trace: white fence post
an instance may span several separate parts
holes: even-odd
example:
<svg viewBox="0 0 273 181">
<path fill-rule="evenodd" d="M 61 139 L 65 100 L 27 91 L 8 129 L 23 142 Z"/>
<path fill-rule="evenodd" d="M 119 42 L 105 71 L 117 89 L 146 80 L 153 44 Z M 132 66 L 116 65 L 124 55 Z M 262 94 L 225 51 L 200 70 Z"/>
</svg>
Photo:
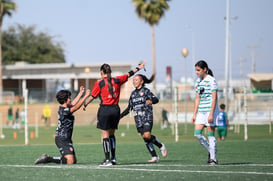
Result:
<svg viewBox="0 0 273 181">
<path fill-rule="evenodd" d="M 272 126 L 271 115 L 271 108 L 269 106 L 269 134 L 271 135 L 272 130 Z"/>
<path fill-rule="evenodd" d="M 39 136 L 39 131 L 38 118 L 38 112 L 35 112 L 35 138 L 38 138 Z"/>
<path fill-rule="evenodd" d="M 247 97 L 246 88 L 244 88 L 244 107 L 245 115 L 244 130 L 244 139 L 245 141 L 248 140 L 248 131 L 247 126 L 248 122 L 247 113 Z"/>
<path fill-rule="evenodd" d="M 24 102 L 25 116 L 25 145 L 28 145 L 29 144 L 28 129 L 28 89 L 24 88 L 26 89 L 23 89 L 24 98 Z"/>
<path fill-rule="evenodd" d="M 4 139 L 5 135 L 4 137 L 3 130 L 3 119 L 1 111 L 0 114 L 0 135 L 1 139 Z"/>
<path fill-rule="evenodd" d="M 178 102 L 177 104 L 178 100 L 178 87 L 175 87 L 174 92 L 174 98 L 175 112 L 176 117 L 175 126 L 175 141 L 177 142 L 179 141 L 178 126 Z"/>
</svg>

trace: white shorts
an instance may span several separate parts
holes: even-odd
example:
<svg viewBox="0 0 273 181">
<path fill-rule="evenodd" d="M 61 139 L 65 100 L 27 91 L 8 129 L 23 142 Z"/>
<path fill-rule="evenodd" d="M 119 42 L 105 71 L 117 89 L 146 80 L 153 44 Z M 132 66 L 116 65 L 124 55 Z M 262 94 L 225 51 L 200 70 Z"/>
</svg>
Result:
<svg viewBox="0 0 273 181">
<path fill-rule="evenodd" d="M 214 112 L 213 121 L 212 123 L 208 123 L 208 120 L 209 112 L 198 112 L 196 116 L 195 124 L 199 124 L 207 126 L 216 126 L 216 122 L 218 118 L 218 114 L 215 114 Z"/>
</svg>

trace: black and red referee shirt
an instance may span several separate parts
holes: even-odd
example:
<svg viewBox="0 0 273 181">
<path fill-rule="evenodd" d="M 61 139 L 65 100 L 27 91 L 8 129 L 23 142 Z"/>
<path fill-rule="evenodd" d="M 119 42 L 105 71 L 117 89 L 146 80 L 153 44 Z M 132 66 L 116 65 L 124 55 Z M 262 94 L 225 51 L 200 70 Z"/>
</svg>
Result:
<svg viewBox="0 0 273 181">
<path fill-rule="evenodd" d="M 108 87 L 107 78 L 104 78 L 101 80 L 96 81 L 92 90 L 91 96 L 95 98 L 99 96 L 99 97 L 101 101 L 101 105 L 114 105 L 119 103 L 120 91 L 120 89 L 121 85 L 125 83 L 128 79 L 128 75 L 126 74 L 125 74 L 121 76 L 112 77 L 113 93 L 113 97 L 108 91 Z"/>
</svg>

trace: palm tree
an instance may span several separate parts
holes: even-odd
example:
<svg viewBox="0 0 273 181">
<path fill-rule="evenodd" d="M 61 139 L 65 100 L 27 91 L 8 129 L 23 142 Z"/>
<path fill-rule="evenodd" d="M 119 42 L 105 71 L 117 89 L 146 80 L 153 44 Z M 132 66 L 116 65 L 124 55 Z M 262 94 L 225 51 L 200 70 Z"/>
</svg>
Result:
<svg viewBox="0 0 273 181">
<path fill-rule="evenodd" d="M 15 3 L 10 0 L 0 0 L 0 103 L 2 103 L 3 89 L 2 72 L 2 44 L 1 42 L 2 38 L 1 34 L 2 30 L 3 17 L 6 15 L 11 16 L 11 10 L 16 10 L 16 3 Z"/>
<path fill-rule="evenodd" d="M 155 42 L 154 29 L 154 25 L 158 24 L 160 19 L 164 14 L 165 10 L 169 9 L 169 5 L 166 2 L 171 0 L 133 0 L 133 3 L 135 7 L 136 12 L 139 18 L 143 19 L 151 26 L 152 44 L 152 72 L 155 76 L 156 71 L 156 67 L 155 48 Z M 153 81 L 153 92 L 156 93 L 156 81 Z"/>
</svg>

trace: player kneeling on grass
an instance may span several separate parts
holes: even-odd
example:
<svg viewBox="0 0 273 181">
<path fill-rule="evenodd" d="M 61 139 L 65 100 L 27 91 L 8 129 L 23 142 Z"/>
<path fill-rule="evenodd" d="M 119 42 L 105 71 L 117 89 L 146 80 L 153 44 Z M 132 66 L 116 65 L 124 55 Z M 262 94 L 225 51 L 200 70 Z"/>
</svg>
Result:
<svg viewBox="0 0 273 181">
<path fill-rule="evenodd" d="M 73 113 L 79 109 L 83 104 L 85 100 L 90 95 L 90 91 L 88 88 L 84 95 L 82 99 L 81 98 L 85 91 L 83 86 L 81 86 L 80 91 L 76 97 L 72 102 L 71 97 L 71 92 L 67 90 L 61 90 L 56 94 L 56 98 L 57 100 L 60 104 L 58 112 L 58 126 L 56 130 L 55 142 L 62 156 L 60 157 L 51 157 L 47 154 L 43 154 L 42 156 L 35 161 L 35 164 L 43 164 L 53 162 L 53 163 L 66 164 L 74 164 L 77 162 L 75 153 L 72 140 L 72 136 L 74 123 L 74 117 Z"/>
<path fill-rule="evenodd" d="M 133 110 L 134 114 L 134 118 L 137 130 L 142 136 L 143 139 L 152 157 L 152 159 L 147 161 L 150 162 L 157 162 L 159 161 L 159 157 L 158 157 L 154 148 L 153 144 L 157 146 L 160 150 L 161 152 L 163 157 L 167 157 L 167 151 L 164 144 L 159 141 L 154 135 L 151 135 L 151 131 L 153 126 L 153 111 L 152 104 L 155 104 L 159 102 L 158 98 L 155 96 L 153 94 L 149 89 L 145 87 L 145 83 L 150 83 L 154 80 L 154 75 L 149 79 L 148 80 L 146 76 L 139 74 L 134 77 L 133 82 L 135 89 L 131 94 L 128 107 L 121 113 L 121 118 L 129 113 L 130 110 Z"/>
</svg>

